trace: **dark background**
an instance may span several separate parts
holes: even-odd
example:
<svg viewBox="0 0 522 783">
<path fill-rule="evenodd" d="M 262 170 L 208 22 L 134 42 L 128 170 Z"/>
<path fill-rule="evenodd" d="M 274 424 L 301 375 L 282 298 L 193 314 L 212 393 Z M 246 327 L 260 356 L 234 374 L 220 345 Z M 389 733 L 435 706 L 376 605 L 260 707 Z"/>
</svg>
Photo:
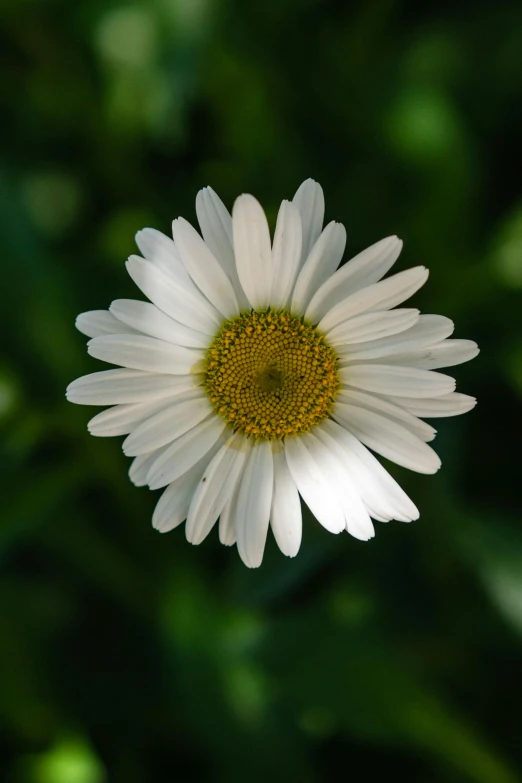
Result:
<svg viewBox="0 0 522 783">
<path fill-rule="evenodd" d="M 275 781 L 400 780 L 404 783 L 514 783 L 521 778 L 522 532 L 520 528 L 520 399 L 522 395 L 522 153 L 522 4 L 515 2 L 254 0 L 1 0 L 1 110 L 0 214 L 3 346 L 0 368 L 0 423 L 2 435 L 0 553 L 0 780 L 14 783 L 158 783 L 165 781 Z M 456 320 L 456 336 L 478 340 L 483 352 L 473 363 L 455 369 L 460 391 L 478 396 L 478 407 L 464 418 L 434 420 L 443 469 L 433 478 L 390 467 L 422 512 L 418 523 L 380 525 L 371 544 L 329 534 L 307 516 L 302 549 L 295 561 L 284 558 L 270 539 L 262 569 L 246 570 L 235 551 L 219 546 L 216 531 L 198 549 L 186 543 L 182 528 L 160 537 L 149 523 L 158 494 L 131 486 L 119 439 L 88 437 L 85 424 L 96 410 L 65 403 L 64 388 L 76 376 L 104 368 L 85 354 L 85 338 L 73 329 L 77 312 L 107 307 L 112 299 L 137 295 L 123 265 L 138 229 L 148 224 L 169 233 L 171 219 L 181 214 L 193 221 L 196 190 L 210 183 L 229 205 L 244 190 L 261 198 L 272 222 L 279 204 L 309 175 L 322 182 L 328 217 L 345 223 L 348 235 L 347 257 L 393 232 L 406 240 L 398 269 L 426 263 L 432 276 L 415 301 L 425 312 L 440 312 Z"/>
</svg>

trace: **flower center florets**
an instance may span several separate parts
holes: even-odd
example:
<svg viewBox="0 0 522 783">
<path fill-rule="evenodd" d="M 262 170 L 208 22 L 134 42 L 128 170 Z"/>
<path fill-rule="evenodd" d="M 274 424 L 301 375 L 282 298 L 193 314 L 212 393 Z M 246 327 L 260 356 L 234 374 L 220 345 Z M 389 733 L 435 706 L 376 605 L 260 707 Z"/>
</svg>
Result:
<svg viewBox="0 0 522 783">
<path fill-rule="evenodd" d="M 215 411 L 237 431 L 260 440 L 275 440 L 309 431 L 330 413 L 339 387 L 337 356 L 321 334 L 315 327 L 286 310 L 267 310 L 247 312 L 224 322 L 207 351 L 204 384 Z"/>
</svg>

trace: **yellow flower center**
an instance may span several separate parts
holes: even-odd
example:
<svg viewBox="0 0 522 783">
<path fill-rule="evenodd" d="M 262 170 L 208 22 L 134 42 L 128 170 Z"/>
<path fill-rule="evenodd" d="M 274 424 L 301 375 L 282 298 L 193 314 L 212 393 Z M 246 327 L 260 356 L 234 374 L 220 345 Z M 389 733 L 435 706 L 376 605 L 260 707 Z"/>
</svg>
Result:
<svg viewBox="0 0 522 783">
<path fill-rule="evenodd" d="M 235 430 L 260 440 L 275 440 L 307 432 L 330 414 L 339 386 L 337 355 L 317 329 L 302 318 L 294 316 L 287 310 L 278 311 L 268 310 L 247 312 L 224 322 L 208 349 L 204 374 L 204 385 L 216 413 L 230 424 Z"/>
</svg>

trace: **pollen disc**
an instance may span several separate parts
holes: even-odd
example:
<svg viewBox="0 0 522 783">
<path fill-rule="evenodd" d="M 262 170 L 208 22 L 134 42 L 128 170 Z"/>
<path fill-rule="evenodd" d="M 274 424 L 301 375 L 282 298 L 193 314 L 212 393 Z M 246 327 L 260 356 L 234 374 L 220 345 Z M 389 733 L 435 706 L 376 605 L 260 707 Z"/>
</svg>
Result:
<svg viewBox="0 0 522 783">
<path fill-rule="evenodd" d="M 235 430 L 260 440 L 276 440 L 307 432 L 329 415 L 336 395 L 340 387 L 337 356 L 320 332 L 302 318 L 294 316 L 287 310 L 268 310 L 247 312 L 224 322 L 208 348 L 204 376 L 204 385 L 216 413 L 230 424 Z"/>
</svg>

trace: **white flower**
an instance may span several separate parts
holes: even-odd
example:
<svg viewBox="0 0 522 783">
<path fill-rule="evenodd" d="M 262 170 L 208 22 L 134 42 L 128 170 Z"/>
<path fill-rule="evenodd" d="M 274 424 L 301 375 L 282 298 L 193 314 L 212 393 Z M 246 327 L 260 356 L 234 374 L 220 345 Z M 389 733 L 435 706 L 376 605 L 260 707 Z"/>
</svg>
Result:
<svg viewBox="0 0 522 783">
<path fill-rule="evenodd" d="M 424 285 L 429 273 L 422 265 L 381 280 L 401 254 L 402 242 L 395 236 L 381 240 L 340 267 L 347 235 L 342 225 L 332 221 L 323 230 L 324 198 L 320 185 L 308 179 L 298 190 L 292 202 L 282 201 L 272 242 L 263 208 L 250 194 L 238 197 L 231 216 L 212 188 L 205 188 L 197 195 L 196 208 L 203 239 L 183 217 L 173 221 L 173 240 L 150 228 L 138 233 L 136 240 L 143 257 L 132 255 L 127 262 L 128 274 L 150 301 L 115 300 L 107 311 L 92 311 L 78 316 L 77 329 L 89 336 L 88 353 L 119 368 L 88 375 L 73 382 L 67 389 L 68 400 L 81 404 L 112 406 L 89 421 L 90 433 L 102 436 L 125 435 L 124 454 L 134 457 L 129 476 L 137 486 L 167 487 L 154 510 L 153 526 L 164 533 L 185 521 L 187 540 L 200 544 L 218 520 L 221 543 L 236 546 L 247 567 L 261 564 L 269 524 L 282 553 L 295 557 L 300 545 L 302 529 L 300 495 L 324 528 L 336 534 L 344 530 L 364 541 L 374 536 L 372 519 L 410 521 L 419 517 L 417 508 L 367 448 L 405 467 L 426 474 L 437 472 L 441 461 L 428 444 L 437 433 L 423 418 L 459 415 L 473 408 L 476 399 L 456 392 L 454 379 L 432 370 L 468 361 L 479 352 L 474 341 L 449 339 L 454 323 L 440 315 L 421 315 L 417 309 L 394 309 Z"/>
</svg>

